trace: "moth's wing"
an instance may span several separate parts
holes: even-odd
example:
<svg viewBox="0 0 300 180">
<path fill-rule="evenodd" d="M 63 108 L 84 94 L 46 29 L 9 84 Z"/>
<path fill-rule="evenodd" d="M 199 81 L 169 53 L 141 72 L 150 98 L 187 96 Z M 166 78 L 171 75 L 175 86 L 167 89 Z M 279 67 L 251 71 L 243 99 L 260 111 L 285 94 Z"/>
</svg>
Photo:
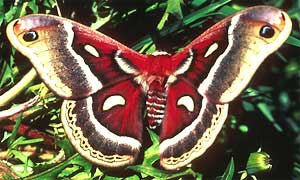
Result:
<svg viewBox="0 0 300 180">
<path fill-rule="evenodd" d="M 223 37 L 227 35 L 226 27 L 230 24 L 227 22 L 222 22 L 216 27 L 207 31 L 180 52 L 172 57 L 173 64 L 177 67 L 172 80 L 168 85 L 167 100 L 164 118 L 162 122 L 161 132 L 160 136 L 161 140 L 160 147 L 160 164 L 167 169 L 176 169 L 185 166 L 193 160 L 203 154 L 208 147 L 212 144 L 220 130 L 227 116 L 228 105 L 217 104 L 207 101 L 197 90 L 201 83 L 206 77 L 211 68 L 214 64 L 216 59 L 224 52 L 228 43 L 228 39 Z"/>
<path fill-rule="evenodd" d="M 226 119 L 228 110 L 228 104 L 217 104 L 210 102 L 205 98 L 204 98 L 198 93 L 196 88 L 188 82 L 182 80 L 178 80 L 169 86 L 168 97 L 165 114 L 162 125 L 160 137 L 161 138 L 160 149 L 160 163 L 164 168 L 174 170 L 187 165 L 194 159 L 198 157 L 205 152 L 207 148 L 211 146 L 221 129 L 223 124 Z"/>
<path fill-rule="evenodd" d="M 291 29 L 291 23 L 287 14 L 278 9 L 267 6 L 258 6 L 238 13 L 221 21 L 206 31 L 181 51 L 172 57 L 173 66 L 177 67 L 174 72 L 167 81 L 168 87 L 166 109 L 161 129 L 161 142 L 160 146 L 161 160 L 161 165 L 168 169 L 176 169 L 186 165 L 199 156 L 212 144 L 220 130 L 226 118 L 228 109 L 228 102 L 232 101 L 244 89 L 259 66 L 268 55 L 274 51 L 285 41 L 289 34 Z M 270 30 L 272 33 L 265 33 Z"/>
<path fill-rule="evenodd" d="M 49 88 L 53 90 L 58 95 L 66 99 L 78 99 L 89 96 L 108 84 L 117 81 L 128 78 L 128 74 L 134 74 L 138 72 L 123 66 L 125 60 L 132 66 L 130 67 L 142 68 L 144 65 L 145 56 L 138 53 L 99 32 L 92 30 L 88 27 L 67 19 L 48 15 L 29 15 L 13 21 L 7 26 L 7 34 L 10 41 L 23 55 L 27 56 L 40 76 Z M 120 69 L 125 69 L 126 73 Z"/>
<path fill-rule="evenodd" d="M 69 20 L 55 16 L 43 15 L 30 15 L 14 21 L 9 24 L 7 28 L 7 34 L 12 44 L 23 54 L 28 57 L 44 82 L 58 95 L 65 99 L 70 99 L 63 102 L 62 109 L 62 120 L 66 133 L 74 146 L 84 157 L 97 164 L 110 167 L 118 167 L 132 164 L 137 157 L 141 146 L 142 138 L 142 122 L 145 102 L 144 97 L 145 96 L 140 87 L 134 79 L 146 65 L 145 56 L 138 53 L 130 49 L 110 38 L 85 26 Z"/>
<path fill-rule="evenodd" d="M 292 25 L 289 16 L 284 12 L 276 8 L 268 6 L 256 6 L 237 13 L 225 19 L 213 26 L 198 37 L 180 52 L 174 56 L 174 64 L 185 64 L 187 70 L 180 74 L 194 83 L 200 93 L 212 102 L 224 104 L 231 101 L 240 94 L 243 89 L 247 86 L 256 71 L 265 58 L 279 48 L 289 36 Z M 183 61 L 186 57 L 192 57 L 190 63 Z"/>
<path fill-rule="evenodd" d="M 141 147 L 143 127 L 142 122 L 144 113 L 145 95 L 137 85 L 132 80 L 126 80 L 113 85 L 105 87 L 89 97 L 77 101 L 71 100 L 65 100 L 62 106 L 61 119 L 68 137 L 79 153 L 92 162 L 99 165 L 109 167 L 118 167 L 132 164 L 138 156 Z"/>
</svg>

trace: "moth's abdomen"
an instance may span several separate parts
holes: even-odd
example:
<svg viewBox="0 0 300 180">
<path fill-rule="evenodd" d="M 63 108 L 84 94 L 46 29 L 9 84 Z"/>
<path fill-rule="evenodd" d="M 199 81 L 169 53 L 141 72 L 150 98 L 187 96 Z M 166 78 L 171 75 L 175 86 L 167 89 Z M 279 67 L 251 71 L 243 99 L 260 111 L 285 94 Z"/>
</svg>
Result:
<svg viewBox="0 0 300 180">
<path fill-rule="evenodd" d="M 160 125 L 164 117 L 166 104 L 166 96 L 165 89 L 159 81 L 153 81 L 150 85 L 147 93 L 146 106 L 146 118 L 151 129 L 154 129 Z"/>
</svg>

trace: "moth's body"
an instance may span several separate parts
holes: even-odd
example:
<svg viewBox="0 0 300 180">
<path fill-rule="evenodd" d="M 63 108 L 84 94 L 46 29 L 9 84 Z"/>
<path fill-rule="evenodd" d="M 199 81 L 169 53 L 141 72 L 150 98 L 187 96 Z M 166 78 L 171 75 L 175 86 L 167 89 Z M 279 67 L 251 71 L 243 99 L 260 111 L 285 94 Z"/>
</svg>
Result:
<svg viewBox="0 0 300 180">
<path fill-rule="evenodd" d="M 12 44 L 22 53 L 28 57 L 45 83 L 59 96 L 67 100 L 63 101 L 61 117 L 66 133 L 72 143 L 79 153 L 96 164 L 109 167 L 119 167 L 131 164 L 136 160 L 142 145 L 142 134 L 143 124 L 147 119 L 149 127 L 154 128 L 160 126 L 160 163 L 164 168 L 174 170 L 185 166 L 205 152 L 208 147 L 213 143 L 227 116 L 229 102 L 236 98 L 247 85 L 258 67 L 268 55 L 277 49 L 287 38 L 291 30 L 291 22 L 287 14 L 275 8 L 267 6 L 257 6 L 228 17 L 206 31 L 182 50 L 173 55 L 161 52 L 150 55 L 140 54 L 110 38 L 83 25 L 60 17 L 45 15 L 30 15 L 14 21 L 8 25 L 7 34 Z"/>
<path fill-rule="evenodd" d="M 170 63 L 170 55 L 158 55 L 153 57 L 149 56 L 153 59 L 152 60 L 149 67 L 146 72 L 142 74 L 142 78 L 146 83 L 145 82 L 146 88 L 144 85 L 143 90 L 146 91 L 146 115 L 148 123 L 150 128 L 155 128 L 160 125 L 163 119 L 165 112 L 166 103 L 167 97 L 168 84 L 166 84 L 167 80 L 170 75 L 171 70 Z M 163 69 L 164 71 L 161 70 Z"/>
</svg>

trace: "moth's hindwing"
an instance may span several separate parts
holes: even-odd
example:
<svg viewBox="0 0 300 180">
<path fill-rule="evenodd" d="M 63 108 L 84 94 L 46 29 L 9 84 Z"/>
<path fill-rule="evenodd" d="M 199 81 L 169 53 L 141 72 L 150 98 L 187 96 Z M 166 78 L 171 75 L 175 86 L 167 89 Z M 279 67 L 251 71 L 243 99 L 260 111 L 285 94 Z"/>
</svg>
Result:
<svg viewBox="0 0 300 180">
<path fill-rule="evenodd" d="M 68 137 L 78 152 L 91 161 L 96 164 L 109 167 L 118 167 L 131 164 L 137 159 L 141 146 L 143 129 L 141 120 L 143 116 L 143 107 L 139 107 L 144 98 L 144 96 L 140 89 L 133 87 L 131 81 L 127 80 L 116 85 L 98 92 L 93 95 L 81 100 L 65 100 L 62 105 L 61 119 L 65 130 Z"/>
<path fill-rule="evenodd" d="M 110 131 L 98 121 L 94 115 L 92 105 L 92 96 L 82 100 L 77 101 L 71 100 L 65 100 L 62 105 L 62 111 L 61 116 L 63 125 L 67 136 L 78 152 L 84 157 L 90 161 L 94 163 L 102 166 L 111 167 L 119 167 L 131 164 L 135 161 L 140 150 L 141 143 L 137 140 L 133 138 L 119 136 Z"/>
</svg>

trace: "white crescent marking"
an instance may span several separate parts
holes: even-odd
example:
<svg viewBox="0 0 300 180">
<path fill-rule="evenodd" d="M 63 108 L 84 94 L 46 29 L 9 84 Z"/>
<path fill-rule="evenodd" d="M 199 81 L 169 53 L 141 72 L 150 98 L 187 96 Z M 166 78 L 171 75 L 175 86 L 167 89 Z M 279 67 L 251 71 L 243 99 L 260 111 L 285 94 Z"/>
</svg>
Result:
<svg viewBox="0 0 300 180">
<path fill-rule="evenodd" d="M 194 103 L 193 99 L 189 96 L 183 96 L 179 98 L 177 102 L 178 107 L 179 106 L 181 105 L 185 106 L 188 111 L 193 112 L 194 110 Z"/>
<path fill-rule="evenodd" d="M 205 58 L 209 56 L 218 49 L 218 44 L 216 43 L 212 43 L 214 44 L 210 45 L 204 56 Z"/>
<path fill-rule="evenodd" d="M 96 57 L 100 57 L 100 55 L 96 49 L 96 48 L 88 44 L 87 43 L 84 47 L 85 50 L 92 55 Z"/>
<path fill-rule="evenodd" d="M 105 111 L 109 110 L 110 109 L 115 106 L 120 105 L 125 105 L 126 101 L 125 100 L 122 96 L 118 95 L 113 95 L 105 99 L 104 103 L 103 104 L 102 110 Z"/>
</svg>

